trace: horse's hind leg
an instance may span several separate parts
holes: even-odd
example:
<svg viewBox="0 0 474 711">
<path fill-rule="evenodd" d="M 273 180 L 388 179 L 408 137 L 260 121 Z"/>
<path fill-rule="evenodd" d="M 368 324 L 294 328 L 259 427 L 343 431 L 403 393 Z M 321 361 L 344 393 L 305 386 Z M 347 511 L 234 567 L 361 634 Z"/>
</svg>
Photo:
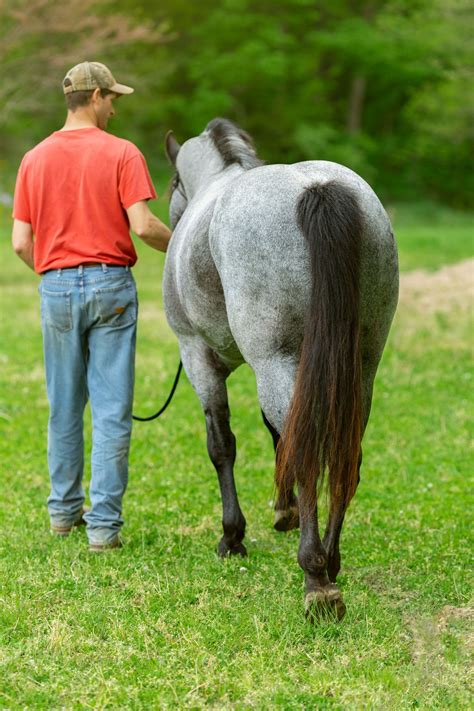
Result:
<svg viewBox="0 0 474 711">
<path fill-rule="evenodd" d="M 346 509 L 341 505 L 334 505 L 331 500 L 327 525 L 323 540 L 323 545 L 327 555 L 327 568 L 329 580 L 335 584 L 341 565 L 339 545 L 339 541 L 344 519 Z M 359 459 L 359 472 L 362 461 L 362 449 Z M 360 479 L 360 473 L 358 478 Z"/>
<path fill-rule="evenodd" d="M 341 619 L 345 613 L 345 606 L 340 592 L 336 585 L 330 581 L 327 569 L 328 557 L 320 537 L 318 522 L 318 510 L 316 492 L 309 492 L 299 484 L 298 504 L 301 533 L 298 555 L 298 561 L 305 574 L 305 604 L 307 617 L 312 620 L 330 615 Z M 251 364 L 256 374 L 260 405 L 277 431 L 282 431 L 293 392 L 297 363 L 286 359 L 276 357 Z M 285 484 L 286 489 L 279 492 L 280 500 L 285 501 L 292 489 L 293 482 L 291 476 Z M 296 480 L 300 479 L 296 471 Z"/>
<path fill-rule="evenodd" d="M 288 531 L 299 527 L 299 520 L 298 501 L 291 486 L 289 489 L 284 491 L 279 490 L 275 504 L 274 528 L 278 531 Z M 275 455 L 277 458 L 277 449 L 280 438 L 278 431 L 273 426 L 267 418 L 263 410 L 261 410 L 264 423 L 271 435 L 273 440 Z"/>
<path fill-rule="evenodd" d="M 280 488 L 275 504 L 274 527 L 277 531 L 288 531 L 299 527 L 300 523 L 298 504 L 298 500 L 294 493 L 293 488 L 283 492 Z"/>
<path fill-rule="evenodd" d="M 340 504 L 336 503 L 331 500 L 328 521 L 323 540 L 323 544 L 327 554 L 327 565 L 328 575 L 331 582 L 335 582 L 341 566 L 341 562 L 339 546 L 339 541 L 344 519 L 346 509 Z M 373 390 L 373 383 L 377 366 L 378 358 L 367 360 L 363 363 L 363 423 L 362 434 L 364 433 L 369 417 L 371 406 Z M 358 465 L 358 483 L 360 480 L 360 469 L 362 462 L 362 450 L 361 448 Z"/>
<path fill-rule="evenodd" d="M 230 428 L 230 414 L 225 381 L 230 372 L 213 351 L 198 337 L 180 338 L 180 349 L 184 367 L 189 378 L 198 395 L 205 414 L 207 434 L 207 444 L 209 456 L 217 472 L 221 494 L 223 510 L 222 522 L 224 534 L 218 546 L 218 552 L 220 556 L 239 554 L 246 555 L 246 549 L 242 542 L 245 534 L 246 522 L 239 505 L 234 479 L 233 469 L 236 455 L 235 438 Z"/>
<path fill-rule="evenodd" d="M 324 546 L 320 538 L 318 520 L 318 509 L 316 499 L 300 488 L 299 494 L 301 526 L 301 535 L 298 553 L 298 561 L 305 574 L 305 602 L 306 616 L 311 620 L 322 618 L 329 614 L 334 615 L 340 620 L 344 616 L 346 608 L 341 594 L 337 586 L 330 579 L 328 575 L 328 557 Z"/>
</svg>

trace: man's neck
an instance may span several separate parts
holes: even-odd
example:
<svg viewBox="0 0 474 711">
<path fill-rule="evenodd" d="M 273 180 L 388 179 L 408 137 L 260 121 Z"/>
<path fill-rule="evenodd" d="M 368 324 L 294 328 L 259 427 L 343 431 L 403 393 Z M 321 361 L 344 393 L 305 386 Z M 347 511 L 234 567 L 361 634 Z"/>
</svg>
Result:
<svg viewBox="0 0 474 711">
<path fill-rule="evenodd" d="M 83 128 L 98 128 L 95 115 L 86 109 L 83 110 L 78 110 L 74 112 L 68 111 L 65 124 L 61 130 L 66 131 L 75 130 Z"/>
</svg>

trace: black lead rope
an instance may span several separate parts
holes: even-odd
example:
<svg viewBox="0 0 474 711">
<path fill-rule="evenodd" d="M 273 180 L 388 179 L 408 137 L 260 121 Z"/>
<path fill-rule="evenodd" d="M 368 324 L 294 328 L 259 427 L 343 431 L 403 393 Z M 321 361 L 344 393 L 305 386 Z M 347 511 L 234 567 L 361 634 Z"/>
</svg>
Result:
<svg viewBox="0 0 474 711">
<path fill-rule="evenodd" d="M 172 399 L 179 381 L 180 376 L 182 368 L 182 362 L 180 361 L 176 376 L 170 393 L 165 403 L 159 411 L 155 414 L 151 416 L 147 417 L 141 417 L 133 415 L 132 416 L 134 420 L 144 422 L 153 420 L 157 418 L 166 410 Z"/>
</svg>

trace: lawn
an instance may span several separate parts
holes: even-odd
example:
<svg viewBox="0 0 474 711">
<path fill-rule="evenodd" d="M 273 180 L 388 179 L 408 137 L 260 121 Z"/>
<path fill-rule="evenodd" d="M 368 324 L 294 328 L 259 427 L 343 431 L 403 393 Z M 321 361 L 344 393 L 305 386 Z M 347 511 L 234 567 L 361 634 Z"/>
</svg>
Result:
<svg viewBox="0 0 474 711">
<path fill-rule="evenodd" d="M 170 408 L 158 422 L 135 424 L 130 461 L 130 482 L 124 505 L 124 549 L 99 558 L 89 555 L 84 531 L 77 531 L 65 541 L 50 535 L 44 501 L 49 489 L 46 462 L 47 403 L 44 389 L 36 277 L 11 253 L 6 211 L 1 214 L 0 434 L 2 505 L 0 512 L 0 708 L 64 709 L 170 708 L 263 709 L 465 709 L 473 707 L 467 667 L 473 614 L 469 568 L 472 532 L 468 521 L 472 392 L 472 327 L 458 275 L 455 290 L 439 288 L 428 277 L 406 287 L 377 378 L 372 415 L 365 439 L 362 481 L 343 528 L 341 585 L 348 611 L 342 623 L 307 624 L 303 614 L 303 575 L 295 560 L 299 533 L 279 534 L 272 529 L 273 453 L 270 437 L 262 426 L 251 369 L 242 366 L 230 379 L 230 399 L 238 451 L 236 478 L 247 527 L 248 559 L 219 560 L 216 555 L 221 513 L 216 476 L 206 454 L 204 419 L 190 384 L 183 378 Z M 160 286 L 163 257 L 139 244 L 140 259 L 135 270 L 140 300 L 135 412 L 149 415 L 168 395 L 179 357 L 176 343 L 162 312 Z M 437 207 L 390 207 L 399 243 L 401 269 L 435 269 L 472 256 L 472 218 Z M 430 300 L 423 301 L 425 284 L 431 284 Z"/>
</svg>

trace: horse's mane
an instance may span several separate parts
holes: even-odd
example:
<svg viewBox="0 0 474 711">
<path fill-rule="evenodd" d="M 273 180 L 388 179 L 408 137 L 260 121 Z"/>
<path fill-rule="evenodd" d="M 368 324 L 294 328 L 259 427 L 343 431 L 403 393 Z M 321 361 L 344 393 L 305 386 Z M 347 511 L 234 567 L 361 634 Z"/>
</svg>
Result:
<svg viewBox="0 0 474 711">
<path fill-rule="evenodd" d="M 210 136 L 221 156 L 226 167 L 232 164 L 238 163 L 246 170 L 262 165 L 263 161 L 258 158 L 252 139 L 245 131 L 228 119 L 218 118 L 214 118 L 207 126 L 205 130 Z"/>
</svg>

